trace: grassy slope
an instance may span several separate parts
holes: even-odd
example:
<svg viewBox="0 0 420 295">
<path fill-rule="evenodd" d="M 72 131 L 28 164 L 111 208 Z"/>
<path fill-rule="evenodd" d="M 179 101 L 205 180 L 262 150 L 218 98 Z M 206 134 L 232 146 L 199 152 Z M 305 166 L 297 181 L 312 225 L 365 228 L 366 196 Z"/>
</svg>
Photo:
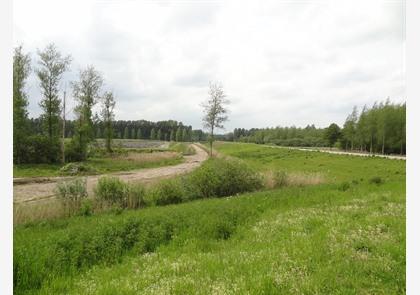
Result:
<svg viewBox="0 0 420 295">
<path fill-rule="evenodd" d="M 321 185 L 306 187 L 292 187 L 272 191 L 253 193 L 231 198 L 204 200 L 178 205 L 129 212 L 119 215 L 108 214 L 86 218 L 75 218 L 56 222 L 15 228 L 15 252 L 24 251 L 30 257 L 43 254 L 58 257 L 60 252 L 51 246 L 58 240 L 65 240 L 74 235 L 92 236 L 101 229 L 130 219 L 145 223 L 144 230 L 146 238 L 139 239 L 135 244 L 113 254 L 120 263 L 107 259 L 75 276 L 58 276 L 49 283 L 43 285 L 40 293 L 99 294 L 241 294 L 245 293 L 258 294 L 400 294 L 405 292 L 405 162 L 375 158 L 371 159 L 276 149 L 247 144 L 225 144 L 217 148 L 221 152 L 242 158 L 252 165 L 262 170 L 274 168 L 290 171 L 309 171 L 325 173 L 329 182 Z M 386 181 L 382 185 L 371 184 L 368 180 L 373 176 L 378 176 Z M 353 182 L 348 190 L 342 192 L 340 184 L 344 181 Z M 146 251 L 150 253 L 143 255 L 138 255 Z"/>
</svg>

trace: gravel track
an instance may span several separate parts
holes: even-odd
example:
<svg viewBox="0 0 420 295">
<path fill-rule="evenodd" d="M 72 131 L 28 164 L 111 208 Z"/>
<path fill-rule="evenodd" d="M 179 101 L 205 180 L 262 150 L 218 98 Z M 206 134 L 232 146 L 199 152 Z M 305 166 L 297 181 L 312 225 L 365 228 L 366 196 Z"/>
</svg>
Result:
<svg viewBox="0 0 420 295">
<path fill-rule="evenodd" d="M 177 165 L 160 167 L 108 174 L 119 178 L 124 181 L 145 183 L 146 184 L 157 180 L 187 173 L 200 166 L 202 162 L 206 160 L 208 156 L 206 151 L 194 143 L 192 146 L 196 152 L 194 155 L 184 156 L 185 162 Z M 39 201 L 56 197 L 55 196 L 55 188 L 57 183 L 61 181 L 70 179 L 74 177 L 55 177 L 51 178 L 40 178 L 31 180 L 29 179 L 24 179 L 14 180 L 13 194 L 14 198 L 14 202 L 18 203 Z M 87 187 L 89 195 L 92 195 L 93 189 L 96 185 L 98 180 L 102 175 L 94 175 L 92 176 L 87 176 Z"/>
</svg>

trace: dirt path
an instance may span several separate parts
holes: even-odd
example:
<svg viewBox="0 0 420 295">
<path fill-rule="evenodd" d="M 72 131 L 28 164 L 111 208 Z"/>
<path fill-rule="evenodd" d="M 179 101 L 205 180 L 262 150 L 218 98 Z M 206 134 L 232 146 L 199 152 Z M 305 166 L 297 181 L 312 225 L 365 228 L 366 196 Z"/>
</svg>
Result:
<svg viewBox="0 0 420 295">
<path fill-rule="evenodd" d="M 188 156 L 184 156 L 185 162 L 177 165 L 131 171 L 127 172 L 113 173 L 108 175 L 116 176 L 124 181 L 133 182 L 149 183 L 161 179 L 190 172 L 201 164 L 208 156 L 206 152 L 195 144 L 192 145 L 196 152 L 194 155 Z M 57 182 L 73 178 L 71 177 L 57 177 L 46 179 L 41 182 L 36 182 L 24 183 L 15 182 L 13 187 L 14 193 L 14 202 L 28 202 L 41 200 L 55 197 L 55 192 L 54 192 Z M 87 183 L 88 193 L 91 195 L 96 184 L 101 175 L 95 175 L 93 176 L 87 176 Z"/>
<path fill-rule="evenodd" d="M 376 154 L 362 153 L 354 152 L 338 151 L 322 149 L 301 148 L 295 147 L 288 147 L 274 146 L 270 146 L 268 147 L 277 148 L 282 148 L 293 149 L 303 151 L 309 151 L 313 152 L 316 151 L 333 154 L 344 155 L 358 156 L 367 157 L 373 156 L 378 157 L 390 159 L 405 160 L 406 160 L 406 157 L 404 156 L 388 155 Z"/>
</svg>

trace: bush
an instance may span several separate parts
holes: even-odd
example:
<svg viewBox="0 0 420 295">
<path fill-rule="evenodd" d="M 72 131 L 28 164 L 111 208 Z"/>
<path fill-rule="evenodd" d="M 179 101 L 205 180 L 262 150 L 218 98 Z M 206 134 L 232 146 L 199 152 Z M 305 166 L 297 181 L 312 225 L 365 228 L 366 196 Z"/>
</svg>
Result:
<svg viewBox="0 0 420 295">
<path fill-rule="evenodd" d="M 198 198 L 205 198 L 229 196 L 249 191 L 257 190 L 263 187 L 263 180 L 261 176 L 244 163 L 238 160 L 230 159 L 221 159 L 215 158 L 207 161 L 202 166 L 198 168 L 190 175 L 189 180 L 196 189 L 196 193 L 199 194 Z"/>
<path fill-rule="evenodd" d="M 55 140 L 52 144 L 47 137 L 43 135 L 34 135 L 28 137 L 24 149 L 24 155 L 22 159 L 21 163 L 54 163 L 59 161 L 60 147 L 59 141 Z"/>
<path fill-rule="evenodd" d="M 180 203 L 186 198 L 187 192 L 184 187 L 182 183 L 181 179 L 169 179 L 161 181 L 157 184 L 153 188 L 149 190 L 148 202 L 152 205 L 164 205 Z"/>
<path fill-rule="evenodd" d="M 93 213 L 93 205 L 92 200 L 88 199 L 83 199 L 81 205 L 81 207 L 79 211 L 79 215 L 84 216 L 91 216 Z"/>
<path fill-rule="evenodd" d="M 81 163 L 68 163 L 60 169 L 60 173 L 64 175 L 82 175 L 93 174 L 97 173 L 96 169 L 95 169 L 91 166 L 87 164 Z"/>
<path fill-rule="evenodd" d="M 125 208 L 134 209 L 140 208 L 145 206 L 145 193 L 146 195 L 145 188 L 140 184 L 130 184 L 129 189 L 128 196 L 126 200 Z"/>
<path fill-rule="evenodd" d="M 378 185 L 384 183 L 383 179 L 381 177 L 377 176 L 370 178 L 369 183 L 373 184 L 377 184 Z"/>
<path fill-rule="evenodd" d="M 83 201 L 87 196 L 86 179 L 77 178 L 71 181 L 58 183 L 56 187 L 56 190 L 62 203 L 65 212 L 69 215 L 73 214 L 80 210 Z"/>
<path fill-rule="evenodd" d="M 129 193 L 129 186 L 123 181 L 116 177 L 109 177 L 105 176 L 100 178 L 97 185 L 95 189 L 95 194 L 98 200 L 104 202 L 109 205 L 113 206 L 118 205 L 116 206 L 124 207 L 127 202 L 127 197 Z"/>
</svg>

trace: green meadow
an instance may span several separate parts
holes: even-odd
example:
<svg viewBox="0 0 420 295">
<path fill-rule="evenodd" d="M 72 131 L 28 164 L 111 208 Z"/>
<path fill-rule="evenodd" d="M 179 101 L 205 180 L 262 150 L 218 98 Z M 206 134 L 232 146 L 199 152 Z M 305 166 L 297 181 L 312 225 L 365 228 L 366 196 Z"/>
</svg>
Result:
<svg viewBox="0 0 420 295">
<path fill-rule="evenodd" d="M 300 151 L 252 144 L 216 143 L 215 147 L 219 155 L 239 159 L 270 181 L 269 175 L 287 175 L 280 185 L 266 185 L 261 190 L 217 198 L 208 198 L 164 206 L 152 206 L 135 210 L 117 210 L 86 216 L 79 216 L 14 226 L 14 280 L 15 294 L 405 294 L 405 161 Z M 209 169 L 206 175 L 210 184 L 214 178 Z"/>
</svg>

